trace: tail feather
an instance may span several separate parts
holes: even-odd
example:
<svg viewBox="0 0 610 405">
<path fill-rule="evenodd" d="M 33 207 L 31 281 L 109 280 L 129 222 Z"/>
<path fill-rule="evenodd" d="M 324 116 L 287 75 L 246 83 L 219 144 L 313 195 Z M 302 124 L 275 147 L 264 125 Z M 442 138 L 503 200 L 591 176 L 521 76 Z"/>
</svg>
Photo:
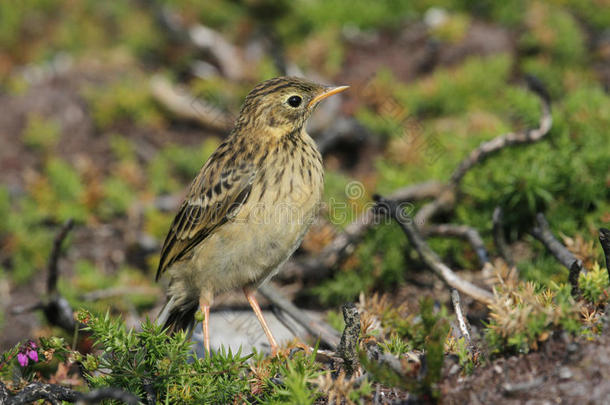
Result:
<svg viewBox="0 0 610 405">
<path fill-rule="evenodd" d="M 192 334 L 196 322 L 195 318 L 195 314 L 198 308 L 198 303 L 195 301 L 178 303 L 176 297 L 172 296 L 167 302 L 159 314 L 156 321 L 157 325 L 163 325 L 163 328 L 171 335 L 182 330 L 186 331 L 189 336 Z"/>
</svg>

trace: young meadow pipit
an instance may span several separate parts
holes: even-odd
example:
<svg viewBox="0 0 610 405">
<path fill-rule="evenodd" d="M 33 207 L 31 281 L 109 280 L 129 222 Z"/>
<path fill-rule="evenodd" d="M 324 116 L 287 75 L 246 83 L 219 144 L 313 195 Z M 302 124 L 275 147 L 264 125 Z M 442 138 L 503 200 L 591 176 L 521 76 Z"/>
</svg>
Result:
<svg viewBox="0 0 610 405">
<path fill-rule="evenodd" d="M 328 87 L 295 77 L 279 77 L 260 83 L 247 96 L 232 130 L 228 137 L 208 159 L 190 186 L 189 192 L 172 224 L 163 246 L 156 280 L 166 271 L 170 276 L 168 300 L 158 319 L 171 333 L 178 330 L 192 331 L 195 324 L 195 314 L 199 306 L 204 314 L 203 329 L 205 350 L 209 355 L 209 309 L 215 294 L 238 287 L 242 288 L 270 343 L 273 353 L 277 353 L 277 344 L 263 317 L 254 294 L 257 287 L 273 276 L 296 249 L 315 217 L 323 189 L 323 168 L 321 156 L 314 142 L 305 129 L 306 122 L 319 102 L 329 96 L 346 90 L 348 86 Z"/>
</svg>

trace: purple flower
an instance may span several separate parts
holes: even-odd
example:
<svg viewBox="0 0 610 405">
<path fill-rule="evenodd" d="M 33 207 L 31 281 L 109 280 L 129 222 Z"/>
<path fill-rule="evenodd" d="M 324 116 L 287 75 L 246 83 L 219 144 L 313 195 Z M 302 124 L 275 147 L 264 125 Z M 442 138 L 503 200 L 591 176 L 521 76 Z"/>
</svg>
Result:
<svg viewBox="0 0 610 405">
<path fill-rule="evenodd" d="M 21 353 L 21 352 L 17 354 L 17 358 L 20 365 L 23 367 L 27 366 L 28 362 L 28 358 L 25 353 Z"/>
<path fill-rule="evenodd" d="M 18 362 L 22 367 L 26 367 L 30 360 L 35 363 L 39 361 L 39 358 L 37 350 L 37 345 L 31 340 L 21 347 L 20 351 L 17 355 Z"/>
<path fill-rule="evenodd" d="M 27 352 L 27 356 L 34 362 L 38 362 L 38 354 L 36 350 L 30 350 Z"/>
</svg>

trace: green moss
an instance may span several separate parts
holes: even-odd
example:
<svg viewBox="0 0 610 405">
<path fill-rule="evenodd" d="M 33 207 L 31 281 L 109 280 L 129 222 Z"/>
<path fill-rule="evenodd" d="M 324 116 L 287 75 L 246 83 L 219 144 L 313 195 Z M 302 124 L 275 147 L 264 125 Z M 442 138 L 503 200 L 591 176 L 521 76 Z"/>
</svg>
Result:
<svg viewBox="0 0 610 405">
<path fill-rule="evenodd" d="M 55 148 L 59 139 L 61 132 L 60 124 L 55 120 L 47 119 L 35 114 L 29 114 L 27 122 L 22 137 L 24 143 L 28 146 L 49 153 Z"/>
<path fill-rule="evenodd" d="M 117 215 L 125 215 L 137 197 L 137 192 L 131 184 L 122 178 L 113 176 L 105 179 L 103 183 L 103 189 L 104 197 L 98 209 L 99 215 L 107 219 Z"/>
<path fill-rule="evenodd" d="M 579 277 L 579 287 L 584 298 L 596 306 L 604 305 L 609 299 L 609 293 L 608 289 L 609 283 L 607 270 L 603 268 L 597 263 L 595 263 L 594 267 L 585 272 L 582 272 Z"/>
<path fill-rule="evenodd" d="M 95 123 L 101 129 L 107 129 L 123 121 L 128 121 L 140 126 L 157 127 L 162 126 L 164 122 L 163 117 L 157 106 L 154 102 L 148 90 L 148 84 L 145 79 L 136 77 L 122 80 L 117 82 L 111 83 L 102 87 L 91 87 L 86 90 L 84 94 L 90 105 Z"/>
</svg>

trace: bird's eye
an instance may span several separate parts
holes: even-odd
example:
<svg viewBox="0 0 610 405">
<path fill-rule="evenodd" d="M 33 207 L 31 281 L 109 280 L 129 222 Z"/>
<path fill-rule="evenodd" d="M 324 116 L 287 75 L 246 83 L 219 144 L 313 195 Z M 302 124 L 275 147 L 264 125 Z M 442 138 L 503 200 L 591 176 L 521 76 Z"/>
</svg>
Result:
<svg viewBox="0 0 610 405">
<path fill-rule="evenodd" d="M 296 108 L 301 104 L 302 100 L 302 98 L 298 96 L 294 95 L 290 97 L 289 97 L 287 101 L 290 106 L 294 108 Z"/>
</svg>

